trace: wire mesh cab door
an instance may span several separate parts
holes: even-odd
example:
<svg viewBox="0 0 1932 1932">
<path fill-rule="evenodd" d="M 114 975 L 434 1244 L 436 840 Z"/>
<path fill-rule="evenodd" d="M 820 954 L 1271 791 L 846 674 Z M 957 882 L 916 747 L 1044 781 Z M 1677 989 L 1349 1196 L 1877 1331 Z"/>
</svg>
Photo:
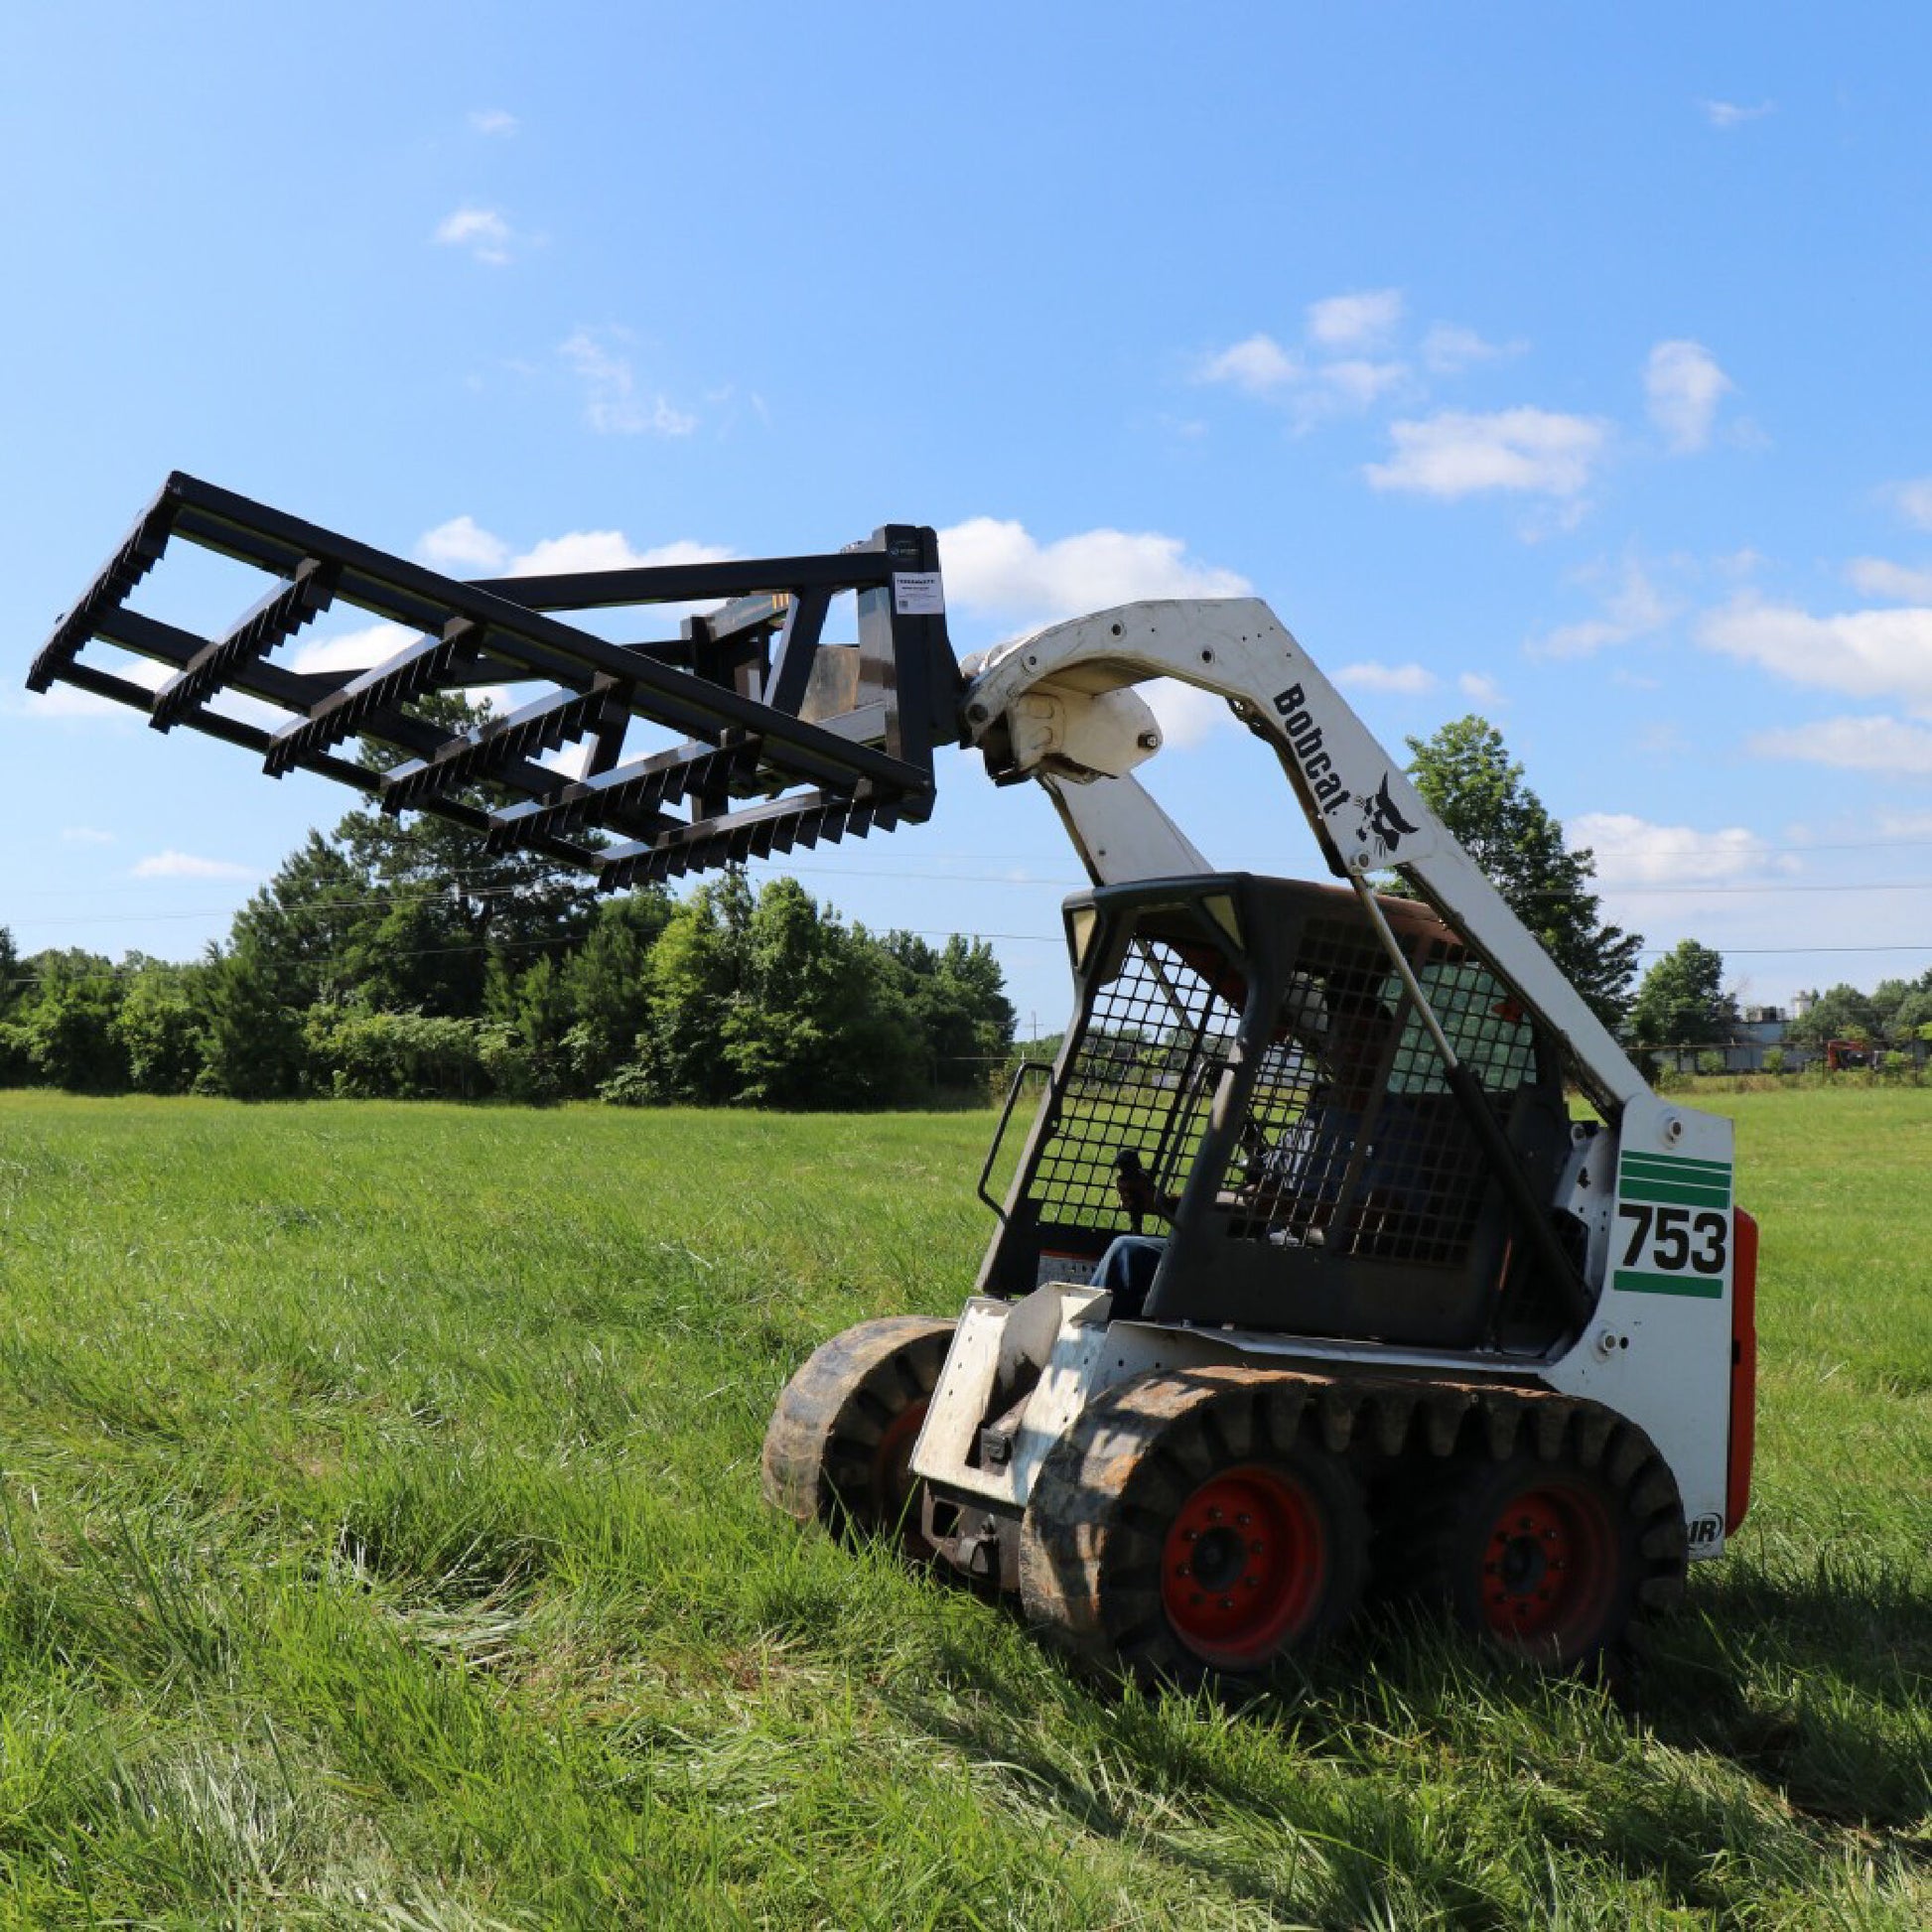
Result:
<svg viewBox="0 0 1932 1932">
<path fill-rule="evenodd" d="M 1157 1214 L 1138 1229 L 1115 1183 L 1120 1156 L 1136 1156 L 1155 1194 L 1183 1195 L 1221 1119 L 1254 966 L 1246 951 L 1242 878 L 1117 887 L 1070 898 L 1063 909 L 1076 984 L 1076 1009 L 1020 1161 L 979 1284 L 980 1293 L 1016 1297 L 1048 1280 L 1086 1282 L 1112 1240 L 1129 1232 L 1165 1233 L 1169 1222 Z"/>
</svg>

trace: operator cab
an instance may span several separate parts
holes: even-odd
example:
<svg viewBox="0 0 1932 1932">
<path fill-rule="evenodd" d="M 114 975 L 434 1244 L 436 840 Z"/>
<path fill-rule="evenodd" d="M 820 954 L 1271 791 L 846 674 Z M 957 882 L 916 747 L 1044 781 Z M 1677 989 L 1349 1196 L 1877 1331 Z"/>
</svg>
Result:
<svg viewBox="0 0 1932 1932">
<path fill-rule="evenodd" d="M 1024 1151 L 979 1284 L 981 1293 L 1018 1298 L 1045 1281 L 1092 1281 L 1104 1258 L 1119 1314 L 1418 1347 L 1544 1353 L 1560 1339 L 1565 1317 L 1467 1108 L 1362 905 L 1348 889 L 1228 874 L 1098 889 L 1068 899 L 1063 912 L 1078 996 L 1075 1013 Z M 1378 903 L 1455 1056 L 1470 1072 L 1537 1200 L 1550 1201 L 1571 1143 L 1558 1045 L 1457 934 L 1422 902 L 1385 897 Z M 1132 1253 L 1108 1251 L 1128 1234 L 1148 1236 Z"/>
</svg>

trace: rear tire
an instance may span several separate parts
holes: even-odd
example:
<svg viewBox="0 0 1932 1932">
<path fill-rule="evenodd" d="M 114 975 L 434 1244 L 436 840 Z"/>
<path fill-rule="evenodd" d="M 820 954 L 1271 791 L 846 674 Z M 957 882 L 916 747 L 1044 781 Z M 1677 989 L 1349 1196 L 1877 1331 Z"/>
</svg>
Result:
<svg viewBox="0 0 1932 1932">
<path fill-rule="evenodd" d="M 1321 1385 L 1307 1378 L 1228 1367 L 1146 1375 L 1096 1398 L 1055 1446 L 1035 1479 L 1021 1535 L 1020 1580 L 1029 1618 L 1089 1673 L 1192 1690 L 1207 1682 L 1227 1692 L 1253 1683 L 1284 1658 L 1305 1654 L 1342 1626 L 1357 1605 L 1367 1574 L 1369 1527 L 1360 1489 L 1348 1467 L 1321 1447 L 1309 1399 Z"/>
<path fill-rule="evenodd" d="M 920 1531 L 920 1485 L 909 1469 L 909 1458 L 953 1337 L 953 1321 L 898 1315 L 861 1323 L 820 1346 L 794 1374 L 779 1399 L 764 1440 L 761 1461 L 763 1495 L 772 1505 L 802 1523 L 819 1522 L 840 1537 L 896 1537 L 907 1554 L 923 1561 L 932 1554 Z"/>
<path fill-rule="evenodd" d="M 1687 1542 L 1676 1485 L 1640 1431 L 1625 1424 L 1595 1462 L 1587 1462 L 1571 1446 L 1524 1441 L 1500 1461 L 1464 1455 L 1445 1468 L 1421 1515 L 1427 1526 L 1408 1552 L 1408 1579 L 1416 1593 L 1446 1605 L 1456 1627 L 1501 1650 L 1561 1672 L 1617 1663 L 1643 1638 L 1646 1615 L 1666 1609 L 1681 1596 Z"/>
</svg>

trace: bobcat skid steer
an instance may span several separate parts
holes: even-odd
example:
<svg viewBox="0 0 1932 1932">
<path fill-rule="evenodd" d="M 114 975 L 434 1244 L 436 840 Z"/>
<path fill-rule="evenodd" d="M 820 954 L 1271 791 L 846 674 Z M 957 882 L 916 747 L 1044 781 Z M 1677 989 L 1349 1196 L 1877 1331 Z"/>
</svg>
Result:
<svg viewBox="0 0 1932 1932">
<path fill-rule="evenodd" d="M 1562 1669 L 1622 1652 L 1744 1517 L 1753 1444 L 1755 1224 L 1734 1204 L 1731 1124 L 1660 1098 L 1267 606 L 1248 599 L 1137 604 L 1050 627 L 959 666 L 949 648 L 935 535 L 898 524 L 831 555 L 462 582 L 181 475 L 173 478 L 41 650 L 28 682 L 65 681 L 257 752 L 273 776 L 301 767 L 477 828 L 495 848 L 540 848 L 615 890 L 926 818 L 937 742 L 976 744 L 995 782 L 1038 781 L 1094 882 L 1063 912 L 1075 1009 L 1054 1066 L 1019 1069 L 999 1126 L 1005 1136 L 1031 1073 L 1045 1080 L 1004 1200 L 986 1194 L 998 1227 L 959 1318 L 887 1317 L 827 1341 L 784 1389 L 763 1448 L 765 1494 L 798 1520 L 899 1538 L 922 1559 L 1018 1596 L 1040 1631 L 1094 1672 L 1152 1682 L 1239 1684 L 1341 1627 L 1375 1567 L 1487 1639 Z M 1162 736 L 1137 686 L 1165 676 L 1214 692 L 1273 754 L 1337 885 L 1217 872 L 1138 782 Z M 204 635 L 142 611 L 141 586 L 176 538 L 259 572 L 264 596 L 229 628 Z M 338 603 L 405 627 L 390 655 L 353 671 L 275 663 L 275 653 Z M 687 610 L 673 634 L 618 643 L 559 613 Z M 508 713 L 459 730 L 438 695 L 508 685 Z M 404 755 L 381 771 L 339 749 L 358 737 Z M 849 595 L 857 639 L 824 634 Z M 1414 897 L 1374 890 L 1392 872 Z"/>
</svg>

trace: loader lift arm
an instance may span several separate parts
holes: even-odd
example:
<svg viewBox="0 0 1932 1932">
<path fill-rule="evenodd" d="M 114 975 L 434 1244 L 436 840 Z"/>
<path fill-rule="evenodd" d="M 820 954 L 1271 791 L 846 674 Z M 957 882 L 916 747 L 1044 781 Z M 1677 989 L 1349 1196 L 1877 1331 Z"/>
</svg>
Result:
<svg viewBox="0 0 1932 1932">
<path fill-rule="evenodd" d="M 1095 883 L 1161 876 L 1166 858 L 1187 842 L 1129 772 L 1159 747 L 1159 735 L 1131 687 L 1156 677 L 1172 677 L 1224 698 L 1240 721 L 1274 750 L 1331 871 L 1352 886 L 1373 917 L 1372 874 L 1396 871 L 1481 955 L 1524 1005 L 1564 1040 L 1585 1090 L 1607 1121 L 1650 1089 L 1615 1039 L 1289 631 L 1259 599 L 1143 602 L 1051 626 L 967 662 L 966 726 L 997 782 L 1032 776 L 1045 783 Z"/>
</svg>

